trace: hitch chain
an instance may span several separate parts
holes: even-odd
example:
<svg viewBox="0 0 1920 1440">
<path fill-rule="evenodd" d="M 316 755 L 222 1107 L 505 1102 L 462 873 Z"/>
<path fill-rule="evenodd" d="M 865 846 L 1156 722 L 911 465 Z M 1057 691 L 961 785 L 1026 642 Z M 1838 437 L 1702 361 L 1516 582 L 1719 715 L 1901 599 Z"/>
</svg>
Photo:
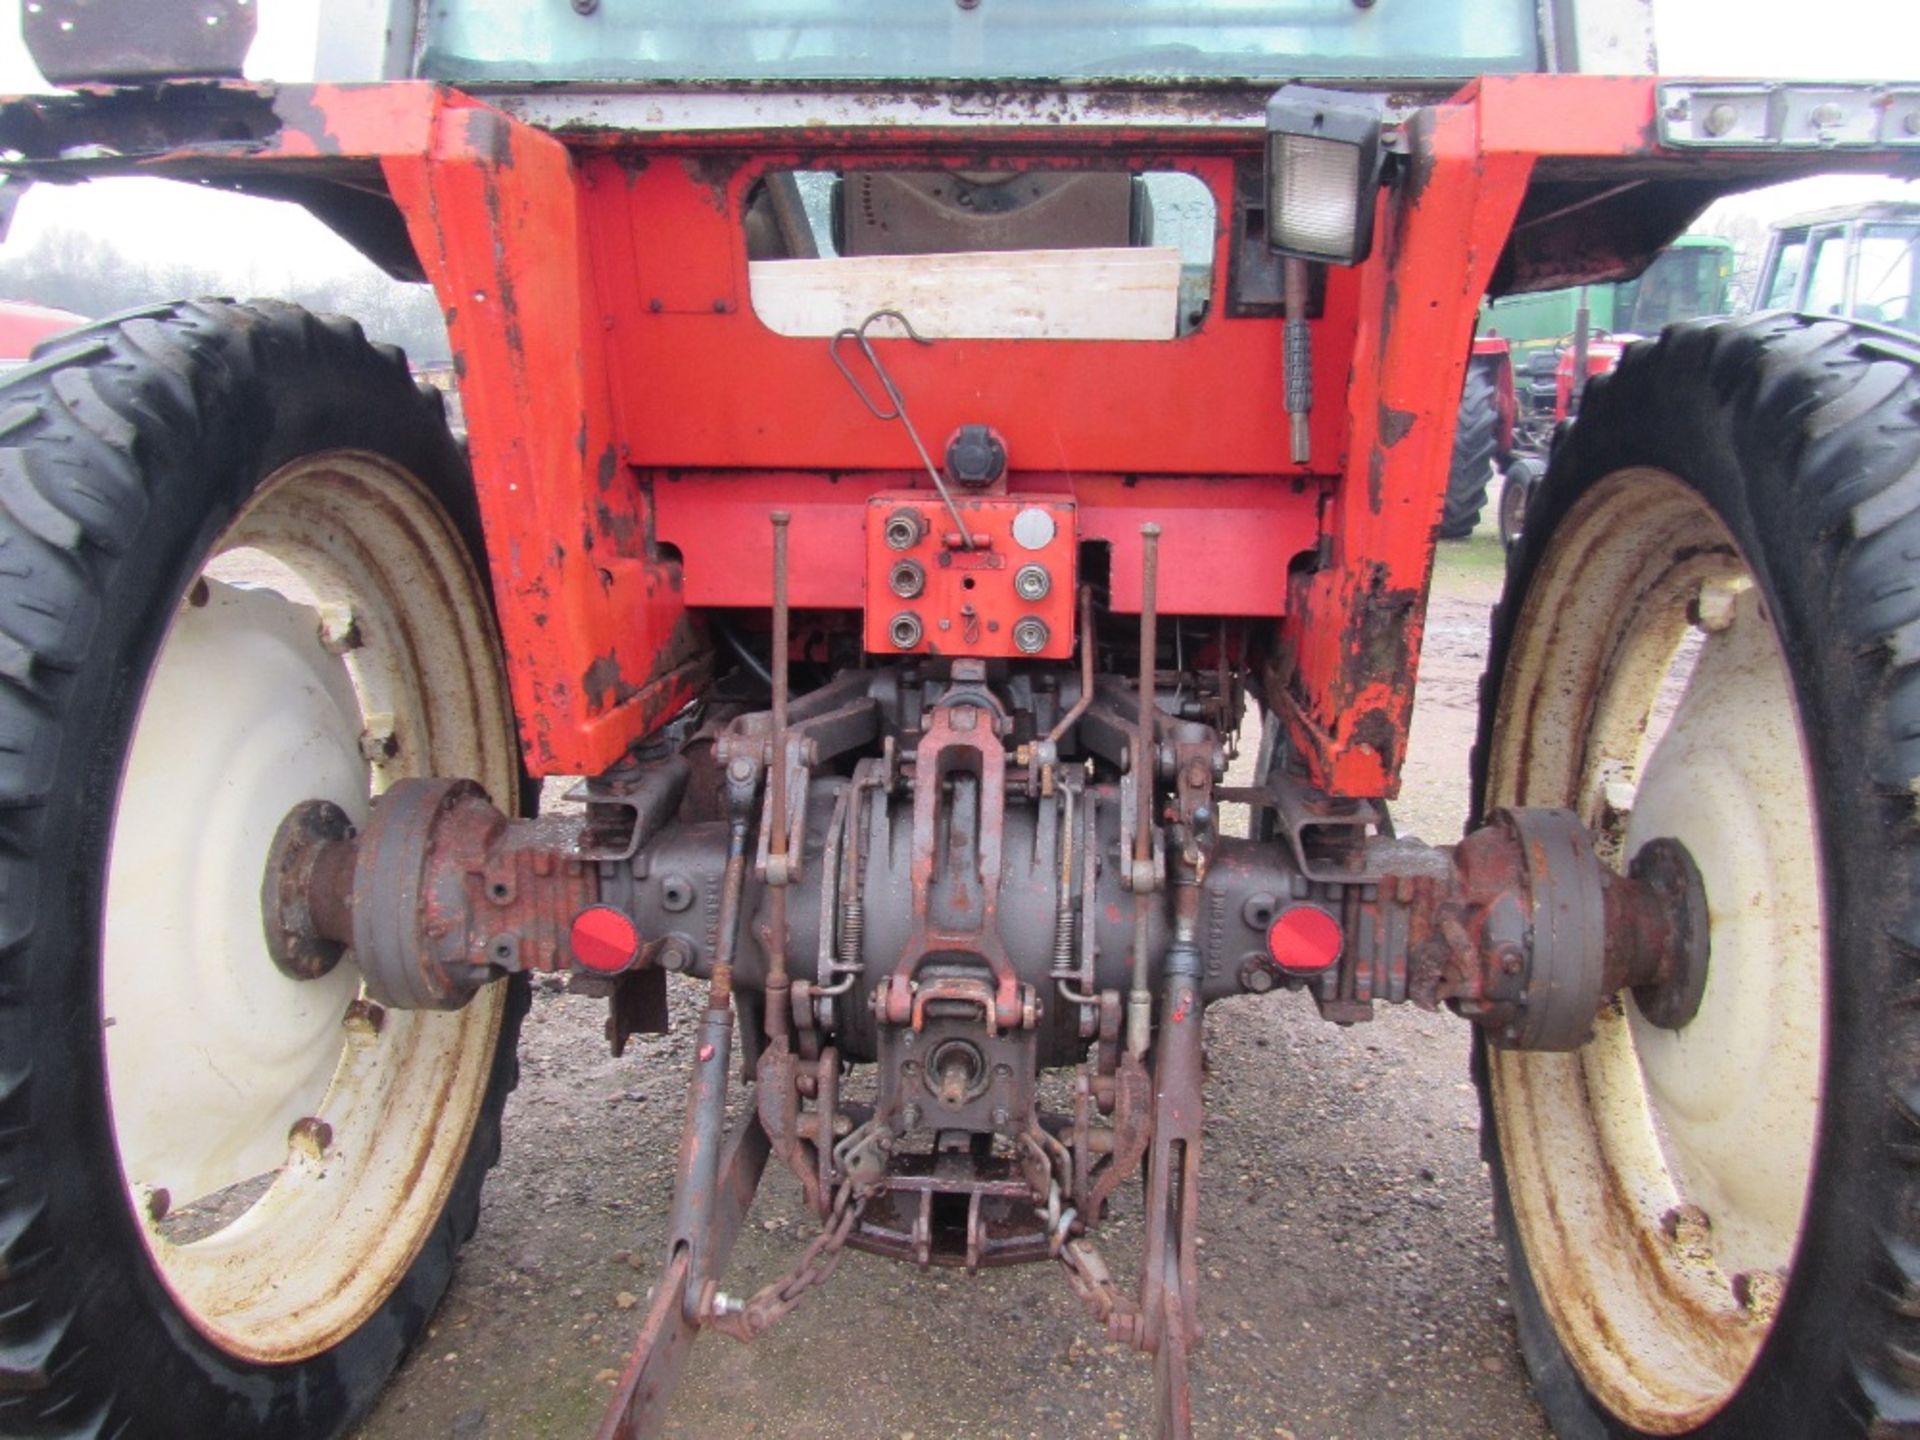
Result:
<svg viewBox="0 0 1920 1440">
<path fill-rule="evenodd" d="M 833 1274 L 845 1252 L 845 1245 L 866 1206 L 871 1192 L 857 1192 L 851 1180 L 841 1183 L 821 1232 L 810 1242 L 788 1272 L 764 1286 L 744 1303 L 725 1295 L 710 1281 L 700 1302 L 702 1323 L 743 1343 L 753 1341 L 793 1310 L 808 1291 L 824 1283 Z"/>
<path fill-rule="evenodd" d="M 1095 1321 L 1106 1329 L 1109 1339 L 1135 1346 L 1140 1345 L 1138 1302 L 1115 1282 L 1102 1254 L 1092 1242 L 1084 1237 L 1076 1237 L 1065 1242 L 1058 1251 L 1069 1285 Z"/>
</svg>

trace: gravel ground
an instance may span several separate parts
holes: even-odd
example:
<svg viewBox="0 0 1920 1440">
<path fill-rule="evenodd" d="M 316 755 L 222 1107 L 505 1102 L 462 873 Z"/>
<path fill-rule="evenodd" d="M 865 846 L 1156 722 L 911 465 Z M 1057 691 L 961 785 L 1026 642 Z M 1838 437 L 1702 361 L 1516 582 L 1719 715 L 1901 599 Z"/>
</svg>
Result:
<svg viewBox="0 0 1920 1440">
<path fill-rule="evenodd" d="M 1526 1386 L 1515 1348 L 1467 1070 L 1467 1029 L 1451 1017 L 1399 1011 L 1347 1030 L 1323 1023 L 1303 997 L 1227 1001 L 1209 1011 L 1202 1312 L 1209 1336 L 1195 1361 L 1195 1430 L 1205 1436 L 1531 1440 L 1548 1434 Z M 450 1294 L 423 1343 L 361 1434 L 362 1440 L 590 1435 L 638 1324 L 661 1246 L 699 988 L 676 985 L 674 1034 L 636 1043 L 621 1062 L 606 1056 L 600 1003 L 540 989 L 525 1030 L 523 1082 L 508 1108 L 506 1149 Z M 755 1346 L 703 1338 L 674 1404 L 668 1433 L 688 1437 L 872 1435 L 911 1438 L 1150 1434 L 1150 1363 L 1105 1341 L 1051 1266 L 966 1277 L 852 1254 L 827 1286 Z M 1399 825 L 1402 832 L 1450 840 L 1463 824 L 1476 686 L 1501 568 L 1497 542 L 1483 530 L 1472 542 L 1441 547 Z M 785 1268 L 808 1236 L 791 1179 L 771 1168 L 731 1267 L 729 1288 L 742 1294 Z M 1140 1248 L 1138 1188 L 1124 1190 L 1100 1241 L 1117 1275 L 1132 1276 Z"/>
</svg>

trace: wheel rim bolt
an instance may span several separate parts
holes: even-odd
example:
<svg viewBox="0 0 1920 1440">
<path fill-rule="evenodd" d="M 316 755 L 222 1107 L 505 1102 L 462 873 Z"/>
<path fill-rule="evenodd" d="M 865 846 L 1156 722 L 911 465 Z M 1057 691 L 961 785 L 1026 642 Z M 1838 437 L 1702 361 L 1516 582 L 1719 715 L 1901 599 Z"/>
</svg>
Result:
<svg viewBox="0 0 1920 1440">
<path fill-rule="evenodd" d="M 1758 1319 L 1767 1319 L 1777 1312 L 1784 1287 L 1782 1276 L 1770 1271 L 1739 1272 L 1731 1278 L 1730 1287 L 1735 1303 Z"/>
<path fill-rule="evenodd" d="M 321 647 L 331 654 L 342 655 L 361 648 L 364 642 L 356 617 L 350 608 L 344 604 L 330 603 L 321 605 L 318 632 Z"/>
<path fill-rule="evenodd" d="M 1726 583 L 1710 581 L 1704 584 L 1689 605 L 1688 614 L 1689 622 L 1698 629 L 1711 634 L 1724 632 L 1733 624 L 1738 596 L 1736 588 Z"/>
<path fill-rule="evenodd" d="M 1710 1247 L 1711 1221 L 1707 1213 L 1697 1204 L 1686 1202 L 1666 1210 L 1661 1219 L 1661 1232 L 1676 1249 L 1704 1254 Z"/>
<path fill-rule="evenodd" d="M 364 998 L 356 998 L 347 1005 L 343 1020 L 343 1025 L 350 1037 L 356 1041 L 364 1043 L 370 1042 L 377 1038 L 384 1025 L 385 1010 L 381 1005 Z"/>
<path fill-rule="evenodd" d="M 381 714 L 368 717 L 366 726 L 359 740 L 359 747 L 362 757 L 372 763 L 381 764 L 391 760 L 398 755 L 399 747 L 394 718 L 391 714 Z"/>
<path fill-rule="evenodd" d="M 331 1126 L 324 1121 L 315 1117 L 304 1117 L 294 1123 L 289 1132 L 289 1146 L 295 1153 L 316 1161 L 320 1160 L 332 1143 L 333 1137 Z"/>
</svg>

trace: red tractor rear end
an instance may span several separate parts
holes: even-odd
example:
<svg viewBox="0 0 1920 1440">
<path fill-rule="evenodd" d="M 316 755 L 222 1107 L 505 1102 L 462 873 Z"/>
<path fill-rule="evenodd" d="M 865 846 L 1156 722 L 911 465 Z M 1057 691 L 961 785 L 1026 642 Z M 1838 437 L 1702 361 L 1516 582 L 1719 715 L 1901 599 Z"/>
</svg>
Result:
<svg viewBox="0 0 1920 1440">
<path fill-rule="evenodd" d="M 48 344 L 0 396 L 0 786 L 6 830 L 0 982 L 0 1416 L 10 1434 L 335 1435 L 363 1414 L 433 1313 L 494 1157 L 531 975 L 607 997 L 612 1046 L 664 1025 L 670 971 L 705 995 L 660 1279 L 602 1434 L 652 1434 L 697 1334 L 761 1335 L 854 1250 L 953 1268 L 1055 1264 L 1108 1335 L 1153 1357 L 1160 1434 L 1190 1434 L 1201 1208 L 1203 1011 L 1230 994 L 1301 991 L 1340 1025 L 1400 1002 L 1451 1010 L 1471 1024 L 1521 1337 L 1544 1406 L 1564 1434 L 1883 1435 L 1913 1422 L 1915 975 L 1920 356 L 1890 336 L 1784 314 L 1674 328 L 1595 383 L 1533 509 L 1495 628 L 1467 836 L 1441 847 L 1392 828 L 1458 401 L 1482 295 L 1632 275 L 1717 195 L 1822 167 L 1920 169 L 1920 89 L 1599 78 L 1620 13 L 1539 33 L 1534 5 L 1425 4 L 1426 25 L 1363 7 L 1241 24 L 1153 6 L 1112 25 L 971 5 L 923 15 L 675 16 L 472 2 L 396 9 L 381 82 L 267 86 L 235 80 L 252 12 L 217 2 L 177 25 L 132 6 L 44 0 L 24 20 L 48 76 L 84 89 L 0 107 L 6 170 L 37 183 L 154 174 L 297 201 L 441 300 L 457 362 L 467 453 L 394 353 L 286 305 L 196 301 L 94 324 Z M 741 1289 L 726 1260 L 768 1162 L 798 1186 L 819 1227 L 785 1273 Z M 1144 1264 L 1124 1282 L 1096 1248 L 1102 1213 L 1143 1175 Z M 578 776 L 575 811 L 530 816 L 534 780 Z M 1262 721 L 1250 780 L 1226 782 L 1249 713 Z"/>
</svg>

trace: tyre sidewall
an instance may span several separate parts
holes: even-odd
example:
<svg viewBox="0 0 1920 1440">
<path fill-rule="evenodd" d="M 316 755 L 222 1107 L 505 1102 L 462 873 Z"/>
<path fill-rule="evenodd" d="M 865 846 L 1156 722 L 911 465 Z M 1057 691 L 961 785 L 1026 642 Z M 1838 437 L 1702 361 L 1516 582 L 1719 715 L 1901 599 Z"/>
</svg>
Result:
<svg viewBox="0 0 1920 1440">
<path fill-rule="evenodd" d="M 398 358 L 295 312 L 196 336 L 192 387 L 197 425 L 142 425 L 137 448 L 148 503 L 135 542 L 98 572 L 105 577 L 93 637 L 58 701 L 57 790 L 39 818 L 31 999 L 34 1132 L 57 1141 L 57 1153 L 40 1156 L 55 1250 L 73 1269 L 60 1284 L 79 1303 L 74 1325 L 84 1336 L 117 1336 L 114 1354 L 91 1356 L 108 1367 L 97 1380 L 114 1421 L 131 1420 L 133 1434 L 337 1434 L 364 1410 L 417 1334 L 444 1289 L 490 1156 L 477 1144 L 466 1157 L 446 1210 L 392 1297 L 369 1322 L 333 1349 L 294 1365 L 263 1366 L 237 1360 L 200 1335 L 161 1281 L 129 1206 L 112 1129 L 101 1027 L 101 918 L 117 794 L 147 681 L 177 607 L 220 537 L 263 482 L 293 460 L 322 451 L 358 450 L 391 460 L 413 475 L 447 510 L 478 562 L 478 530 L 463 458 Z M 178 380 L 149 370 L 95 378 L 98 387 L 122 413 L 180 414 Z M 511 1005 L 478 1134 L 496 1121 L 523 992 Z M 191 846 L 195 817 L 184 815 L 168 844 Z"/>
<path fill-rule="evenodd" d="M 1748 1437 L 1835 1434 L 1857 1406 L 1851 1355 L 1876 1343 L 1877 1308 L 1865 1299 L 1874 1284 L 1875 1233 L 1904 1199 L 1905 1176 L 1895 1170 L 1882 1102 L 1893 1082 L 1886 1060 L 1900 1042 L 1889 998 L 1899 986 L 1888 918 L 1914 911 L 1915 877 L 1906 851 L 1887 842 L 1887 812 L 1866 757 L 1879 707 L 1833 606 L 1837 548 L 1808 483 L 1822 462 L 1802 433 L 1804 417 L 1834 394 L 1815 371 L 1766 361 L 1752 329 L 1700 326 L 1671 331 L 1662 345 L 1634 347 L 1614 375 L 1593 381 L 1582 421 L 1569 432 L 1530 508 L 1502 609 L 1515 613 L 1554 535 L 1575 503 L 1608 475 L 1630 467 L 1653 466 L 1678 476 L 1705 499 L 1739 544 L 1779 635 L 1799 709 L 1824 872 L 1827 1016 L 1825 1094 L 1806 1218 L 1789 1288 L 1748 1379 L 1699 1435 Z M 1542 1401 L 1561 1436 L 1638 1434 L 1606 1417 L 1561 1350 L 1520 1246 L 1489 1108 L 1486 1128 L 1498 1219 L 1512 1262 L 1520 1339 Z M 1485 695 L 1476 757 L 1475 810 L 1482 814 L 1496 689 Z M 1497 688 L 1510 620 L 1490 656 L 1488 684 Z"/>
</svg>

